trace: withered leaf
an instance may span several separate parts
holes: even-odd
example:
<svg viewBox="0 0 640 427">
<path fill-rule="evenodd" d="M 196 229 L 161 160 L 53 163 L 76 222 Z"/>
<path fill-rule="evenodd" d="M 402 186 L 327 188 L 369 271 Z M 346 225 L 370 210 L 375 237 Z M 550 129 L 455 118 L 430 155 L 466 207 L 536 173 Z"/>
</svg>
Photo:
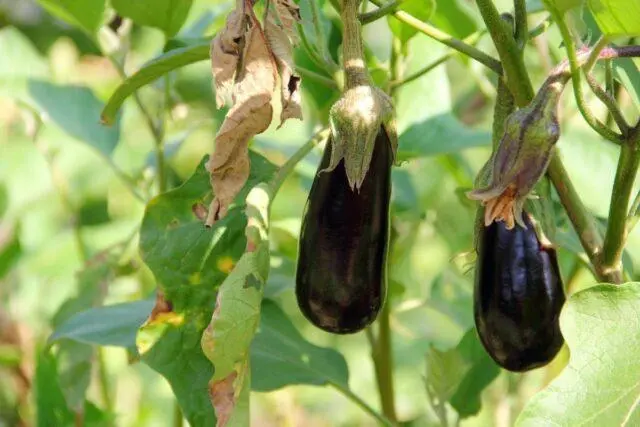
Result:
<svg viewBox="0 0 640 427">
<path fill-rule="evenodd" d="M 293 44 L 297 44 L 299 41 L 299 37 L 296 28 L 296 24 L 301 21 L 301 18 L 299 6 L 291 0 L 275 0 L 275 10 L 282 28 Z"/>
<path fill-rule="evenodd" d="M 213 406 L 216 412 L 217 422 L 216 426 L 221 427 L 225 426 L 229 420 L 233 412 L 235 405 L 236 399 L 234 383 L 238 375 L 236 371 L 234 371 L 222 380 L 210 383 L 210 398 Z"/>
<path fill-rule="evenodd" d="M 230 204 L 243 186 L 249 175 L 248 143 L 251 138 L 267 129 L 272 119 L 271 99 L 276 83 L 276 67 L 264 34 L 254 17 L 250 17 L 253 22 L 245 36 L 245 47 L 242 57 L 242 69 L 238 74 L 233 93 L 234 102 L 216 136 L 214 151 L 206 166 L 211 175 L 211 182 L 215 196 L 210 207 L 206 224 L 210 225 L 219 218 L 224 217 Z"/>
<path fill-rule="evenodd" d="M 237 0 L 235 9 L 228 15 L 225 27 L 212 41 L 210 50 L 210 54 L 212 71 L 216 93 L 216 100 L 217 108 L 221 107 L 225 104 L 225 100 L 231 92 L 236 74 L 241 51 L 244 40 L 247 18 L 244 9 L 244 0 Z"/>
<path fill-rule="evenodd" d="M 265 25 L 265 32 L 272 52 L 276 60 L 280 76 L 281 92 L 281 101 L 282 107 L 279 127 L 281 127 L 287 119 L 292 118 L 302 119 L 300 87 L 301 79 L 299 76 L 294 74 L 294 64 L 292 52 L 292 45 L 285 31 L 281 28 L 270 18 Z"/>
</svg>

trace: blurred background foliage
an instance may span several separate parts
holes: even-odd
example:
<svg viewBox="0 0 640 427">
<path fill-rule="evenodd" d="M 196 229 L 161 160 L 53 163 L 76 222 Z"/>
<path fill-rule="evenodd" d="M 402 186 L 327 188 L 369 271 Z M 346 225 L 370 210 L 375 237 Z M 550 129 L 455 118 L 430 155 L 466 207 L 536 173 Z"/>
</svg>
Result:
<svg viewBox="0 0 640 427">
<path fill-rule="evenodd" d="M 142 325 L 154 304 L 155 277 L 142 260 L 138 245 L 145 206 L 158 192 L 154 136 L 136 103 L 129 98 L 111 128 L 100 125 L 100 110 L 123 79 L 163 52 L 216 34 L 234 3 L 215 0 L 186 1 L 167 23 L 133 13 L 120 23 L 113 9 L 126 8 L 128 2 L 112 0 L 104 14 L 92 11 L 93 2 L 0 0 L 0 426 L 36 425 L 47 426 L 77 425 L 81 413 L 86 425 L 149 426 L 169 425 L 176 413 L 174 393 L 165 379 L 151 368 L 154 360 L 139 361 L 131 325 Z M 568 360 L 566 350 L 548 367 L 520 375 L 501 371 L 480 353 L 472 330 L 473 234 L 475 206 L 463 196 L 490 153 L 492 111 L 496 78 L 474 62 L 458 55 L 424 76 L 399 88 L 395 94 L 400 134 L 400 158 L 406 162 L 393 170 L 393 245 L 388 263 L 397 411 L 400 419 L 412 426 L 441 425 L 437 406 L 430 402 L 425 381 L 449 402 L 449 421 L 464 426 L 510 426 L 528 399 L 555 377 Z M 342 353 L 348 369 L 348 388 L 373 407 L 379 407 L 374 371 L 366 335 L 334 336 L 318 331 L 303 318 L 294 301 L 293 280 L 301 213 L 322 151 L 317 147 L 286 181 L 271 208 L 271 273 L 265 292 L 271 306 L 262 309 L 277 328 L 291 322 L 305 341 Z M 216 110 L 207 60 L 178 69 L 139 90 L 137 95 L 151 117 L 162 121 L 168 189 L 177 188 L 189 179 L 213 146 L 214 136 L 226 112 Z M 252 426 L 373 426 L 373 419 L 334 388 L 295 384 L 296 380 L 259 380 L 261 370 L 254 368 L 254 390 L 251 396 Z M 565 94 L 562 109 L 563 132 L 559 145 L 564 163 L 587 208 L 602 219 L 607 215 L 618 150 L 589 131 L 577 114 L 570 94 Z M 364 30 L 371 73 L 380 86 L 388 83 L 392 33 L 401 39 L 402 72 L 408 76 L 446 53 L 447 48 L 389 18 L 367 25 Z M 328 109 L 339 94 L 310 78 L 302 80 L 304 121 L 289 121 L 280 131 L 273 127 L 253 140 L 252 149 L 276 165 L 280 165 L 321 126 L 326 126 Z M 417 16 L 461 39 L 483 27 L 472 2 L 464 0 L 409 1 Z M 580 258 L 585 256 L 557 201 L 561 270 L 570 293 L 595 283 Z M 558 32 L 553 27 L 533 41 L 525 60 L 537 85 L 562 57 Z M 330 2 L 319 1 L 330 53 L 337 61 L 341 34 L 339 19 Z M 123 312 L 97 312 L 60 331 L 53 346 L 47 341 L 52 332 L 78 313 L 94 307 L 130 303 Z M 625 268 L 631 280 L 640 257 L 640 231 L 636 228 L 630 238 Z M 599 33 L 587 9 L 573 17 L 587 42 Z M 616 62 L 618 81 L 637 81 L 638 69 L 630 59 Z M 170 209 L 189 209 L 179 192 L 154 200 Z M 638 98 L 622 90 L 620 100 L 629 116 L 638 117 Z M 296 64 L 322 74 L 302 49 L 296 50 Z M 546 17 L 538 2 L 531 1 L 531 27 Z M 180 191 L 206 191 L 206 182 L 196 176 Z M 182 257 L 177 247 L 169 247 L 155 262 L 172 264 L 171 257 Z M 318 359 L 334 370 L 340 355 L 319 352 Z M 261 330 L 254 346 L 278 344 Z M 307 4 L 302 0 L 303 29 L 312 28 Z M 477 47 L 494 54 L 489 38 L 483 37 Z M 102 322 L 106 331 L 81 333 L 81 325 L 99 329 Z M 509 10 L 511 1 L 496 1 L 501 10 Z"/>
</svg>

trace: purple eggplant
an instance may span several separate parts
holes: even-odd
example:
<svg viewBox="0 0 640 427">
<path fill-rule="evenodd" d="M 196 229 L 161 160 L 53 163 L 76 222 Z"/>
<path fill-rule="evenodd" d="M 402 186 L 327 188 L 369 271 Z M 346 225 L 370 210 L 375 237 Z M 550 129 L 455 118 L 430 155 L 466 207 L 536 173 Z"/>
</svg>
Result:
<svg viewBox="0 0 640 427">
<path fill-rule="evenodd" d="M 381 128 L 376 139 L 369 169 L 360 188 L 355 190 L 349 185 L 343 160 L 332 170 L 325 170 L 330 163 L 331 151 L 331 141 L 327 146 L 309 195 L 302 225 L 296 276 L 296 293 L 298 304 L 305 317 L 318 327 L 331 333 L 344 334 L 358 332 L 375 320 L 384 302 L 386 292 L 385 267 L 389 228 L 389 206 L 391 191 L 391 169 L 393 158 L 392 148 L 385 131 Z"/>
<path fill-rule="evenodd" d="M 518 225 L 509 230 L 502 221 L 493 223 L 482 228 L 478 242 L 478 254 L 474 300 L 474 311 L 476 327 L 482 343 L 489 354 L 500 366 L 511 371 L 526 371 L 548 364 L 560 350 L 564 341 L 559 328 L 559 316 L 565 297 L 555 250 L 541 244 L 528 213 L 524 213 L 523 218 L 526 228 Z"/>
</svg>

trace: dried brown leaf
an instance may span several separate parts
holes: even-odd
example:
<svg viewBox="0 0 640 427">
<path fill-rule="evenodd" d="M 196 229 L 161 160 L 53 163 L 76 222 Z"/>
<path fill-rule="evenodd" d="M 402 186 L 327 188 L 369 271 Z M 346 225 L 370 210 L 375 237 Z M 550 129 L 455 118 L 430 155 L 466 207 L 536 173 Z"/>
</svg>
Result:
<svg viewBox="0 0 640 427">
<path fill-rule="evenodd" d="M 294 74 L 295 65 L 293 60 L 292 45 L 283 29 L 270 19 L 265 26 L 265 34 L 269 42 L 270 47 L 277 63 L 280 76 L 281 92 L 281 101 L 282 107 L 279 127 L 281 127 L 287 119 L 292 118 L 302 119 L 300 87 L 301 79 L 299 76 Z"/>
<path fill-rule="evenodd" d="M 296 27 L 296 24 L 301 21 L 301 18 L 299 6 L 291 0 L 274 0 L 275 10 L 282 27 L 282 28 L 293 44 L 298 44 L 299 38 Z"/>
<path fill-rule="evenodd" d="M 236 396 L 234 384 L 238 374 L 235 370 L 223 379 L 219 381 L 210 383 L 209 393 L 211 401 L 216 413 L 217 421 L 216 427 L 224 427 L 230 419 L 236 404 Z"/>
<path fill-rule="evenodd" d="M 236 9 L 231 12 L 227 18 L 225 28 L 212 40 L 210 54 L 212 71 L 216 93 L 216 100 L 217 108 L 221 107 L 225 104 L 225 100 L 231 92 L 236 74 L 244 40 L 247 18 L 244 9 L 244 4 L 243 0 L 237 0 Z"/>
<path fill-rule="evenodd" d="M 272 119 L 271 99 L 276 83 L 276 67 L 264 34 L 254 18 L 252 25 L 245 36 L 245 47 L 242 57 L 242 70 L 239 74 L 233 93 L 234 106 L 230 109 L 216 137 L 214 151 L 206 166 L 211 175 L 211 182 L 215 197 L 210 207 L 207 222 L 208 226 L 225 215 L 230 204 L 248 179 L 250 167 L 248 153 L 248 143 L 251 138 L 267 129 Z"/>
</svg>

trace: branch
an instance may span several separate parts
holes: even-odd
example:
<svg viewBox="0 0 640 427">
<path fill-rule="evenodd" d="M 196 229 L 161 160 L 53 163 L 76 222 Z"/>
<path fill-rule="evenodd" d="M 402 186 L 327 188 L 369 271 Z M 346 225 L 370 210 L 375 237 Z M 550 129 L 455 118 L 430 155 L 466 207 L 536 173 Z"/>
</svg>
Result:
<svg viewBox="0 0 640 427">
<path fill-rule="evenodd" d="M 392 13 L 398 20 L 412 27 L 426 35 L 472 58 L 481 63 L 491 70 L 498 74 L 502 74 L 502 69 L 499 61 L 489 55 L 438 29 L 422 21 L 403 11 L 396 11 Z M 383 0 L 370 0 L 370 2 L 380 7 L 384 6 Z"/>
</svg>

